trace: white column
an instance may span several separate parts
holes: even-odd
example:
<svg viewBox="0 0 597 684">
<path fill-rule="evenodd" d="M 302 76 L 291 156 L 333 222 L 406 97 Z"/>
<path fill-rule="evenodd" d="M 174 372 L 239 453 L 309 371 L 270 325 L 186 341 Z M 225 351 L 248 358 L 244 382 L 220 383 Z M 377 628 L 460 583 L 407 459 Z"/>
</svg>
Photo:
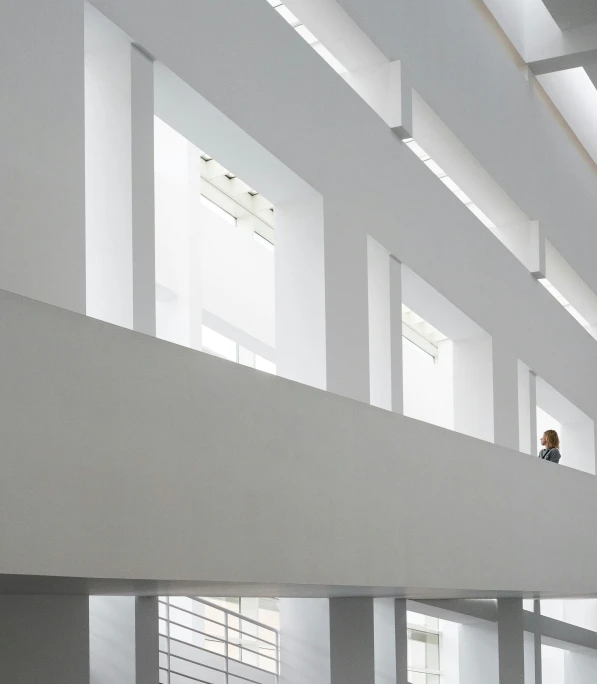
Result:
<svg viewBox="0 0 597 684">
<path fill-rule="evenodd" d="M 136 684 L 157 684 L 159 680 L 159 631 L 158 610 L 159 606 L 157 597 L 135 597 L 135 642 L 136 664 Z"/>
<path fill-rule="evenodd" d="M 325 216 L 324 234 L 325 238 L 325 287 L 327 391 L 367 403 L 370 401 L 368 299 L 367 242 L 365 236 L 352 229 L 353 218 L 341 204 L 326 202 L 324 206 Z"/>
<path fill-rule="evenodd" d="M 315 195 L 302 198 L 292 203 L 275 206 L 275 291 L 276 345 L 277 375 L 322 389 L 326 389 L 326 340 L 323 205 L 321 196 Z"/>
<path fill-rule="evenodd" d="M 458 432 L 489 441 L 494 441 L 492 342 L 489 336 L 481 337 L 454 341 L 453 346 L 454 417 L 454 429 Z"/>
<path fill-rule="evenodd" d="M 534 684 L 542 684 L 542 644 L 541 621 L 541 600 L 535 600 L 534 603 L 535 630 L 533 636 L 533 640 L 534 680 Z"/>
<path fill-rule="evenodd" d="M 330 599 L 330 647 L 331 669 L 331 684 L 376 684 L 375 671 L 374 621 L 373 598 L 336 598 Z"/>
<path fill-rule="evenodd" d="M 89 648 L 91 684 L 157 684 L 159 676 L 159 650 L 158 607 L 157 598 L 140 598 L 125 596 L 94 596 L 89 598 Z"/>
<path fill-rule="evenodd" d="M 498 599 L 498 637 L 499 659 L 499 684 L 524 684 L 524 640 L 523 617 L 523 605 L 521 599 Z"/>
<path fill-rule="evenodd" d="M 408 684 L 407 639 L 407 615 L 405 599 L 380 598 L 373 601 L 374 616 L 374 649 L 375 671 L 375 684 Z"/>
<path fill-rule="evenodd" d="M 529 375 L 529 392 L 530 414 L 530 451 L 531 455 L 537 455 L 539 451 L 538 444 L 537 408 L 537 374 L 530 370 Z"/>
<path fill-rule="evenodd" d="M 89 659 L 89 601 L 87 596 L 2 595 L 0 601 L 0 681 L 9 684 L 88 684 L 90 680 Z"/>
<path fill-rule="evenodd" d="M 136 331 L 155 336 L 156 332 L 155 263 L 155 192 L 154 155 L 154 84 L 153 61 L 145 52 L 133 45 L 131 56 L 131 90 L 132 206 L 133 301 L 133 324 Z"/>
<path fill-rule="evenodd" d="M 294 599 L 284 598 L 279 600 L 281 635 L 280 660 L 281 684 L 331 684 L 330 668 L 330 612 L 328 599 L 310 599 L 304 598 Z"/>
<path fill-rule="evenodd" d="M 200 320 L 201 315 L 200 286 L 200 255 L 198 245 L 199 218 L 200 214 L 201 168 L 198 157 L 198 149 L 180 134 L 162 122 L 157 121 L 155 143 L 156 182 L 155 187 L 156 221 L 156 332 L 158 337 L 178 344 L 200 348 Z"/>
<path fill-rule="evenodd" d="M 384 247 L 369 235 L 367 241 L 368 277 L 369 365 L 370 371 L 370 404 L 390 411 L 392 407 L 392 369 L 393 363 L 392 354 L 391 297 L 390 254 Z"/>
<path fill-rule="evenodd" d="M 391 387 L 392 411 L 402 414 L 404 409 L 403 355 L 402 320 L 402 264 L 391 256 L 390 261 L 390 309 L 391 331 Z"/>
<path fill-rule="evenodd" d="M 89 3 L 85 3 L 85 165 L 87 314 L 96 318 L 128 328 L 133 328 L 132 190 L 131 133 L 131 44 L 127 36 Z"/>
<path fill-rule="evenodd" d="M 519 398 L 518 359 L 508 343 L 501 339 L 493 338 L 492 343 L 493 365 L 493 399 L 494 421 L 494 443 L 518 451 L 520 439 L 519 426 Z"/>
<path fill-rule="evenodd" d="M 85 313 L 85 179 L 84 44 L 83 3 L 78 0 L 29 0 L 25 2 L 3 2 L 0 29 L 1 60 L 0 97 L 0 188 L 1 243 L 0 256 L 0 288 L 81 313 Z"/>
</svg>

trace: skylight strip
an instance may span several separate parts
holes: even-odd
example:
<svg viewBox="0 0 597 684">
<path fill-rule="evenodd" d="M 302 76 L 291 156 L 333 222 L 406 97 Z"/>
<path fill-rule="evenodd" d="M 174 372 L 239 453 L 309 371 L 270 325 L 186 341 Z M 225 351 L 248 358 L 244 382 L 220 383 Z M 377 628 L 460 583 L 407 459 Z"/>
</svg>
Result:
<svg viewBox="0 0 597 684">
<path fill-rule="evenodd" d="M 280 14 L 313 49 L 339 74 L 347 73 L 347 69 L 316 37 L 300 20 L 292 11 L 281 2 L 277 0 L 267 0 L 268 3 Z"/>
<path fill-rule="evenodd" d="M 443 170 L 423 149 L 413 138 L 406 138 L 403 141 L 407 146 L 446 186 L 487 228 L 495 229 L 496 225 L 487 217 L 471 199 Z"/>
<path fill-rule="evenodd" d="M 540 278 L 539 281 L 543 286 L 570 315 L 586 329 L 590 328 L 590 324 L 575 307 L 572 306 L 568 301 L 547 278 Z"/>
</svg>

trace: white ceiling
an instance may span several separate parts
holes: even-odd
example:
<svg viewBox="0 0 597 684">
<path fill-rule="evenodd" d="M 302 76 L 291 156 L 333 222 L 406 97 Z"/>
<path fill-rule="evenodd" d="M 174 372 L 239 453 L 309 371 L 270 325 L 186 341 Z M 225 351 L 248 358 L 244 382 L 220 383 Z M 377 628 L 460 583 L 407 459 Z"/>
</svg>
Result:
<svg viewBox="0 0 597 684">
<path fill-rule="evenodd" d="M 597 0 L 543 0 L 551 14 L 562 30 L 573 28 L 584 25 L 593 23 L 597 23 Z"/>
</svg>

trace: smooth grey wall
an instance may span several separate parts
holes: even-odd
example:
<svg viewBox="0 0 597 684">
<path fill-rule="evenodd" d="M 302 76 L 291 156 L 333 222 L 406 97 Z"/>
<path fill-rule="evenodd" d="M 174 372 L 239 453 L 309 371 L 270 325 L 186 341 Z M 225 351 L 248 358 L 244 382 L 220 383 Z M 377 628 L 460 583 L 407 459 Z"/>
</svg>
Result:
<svg viewBox="0 0 597 684">
<path fill-rule="evenodd" d="M 597 530 L 578 522 L 597 518 L 597 480 L 593 476 L 427 424 L 8 293 L 0 293 L 0 416 L 3 444 L 3 470 L 0 482 L 0 573 L 129 579 L 132 592 L 135 578 L 255 583 L 285 595 L 284 585 L 305 585 L 303 596 L 320 594 L 318 587 L 390 587 L 397 594 L 410 587 L 414 596 L 453 596 L 469 590 L 487 595 L 500 590 L 587 594 L 594 590 L 592 578 L 597 571 Z M 435 502 L 421 510 L 421 500 Z"/>
<path fill-rule="evenodd" d="M 85 312 L 85 218 L 83 1 L 77 0 L 32 0 L 27 2 L 2 2 L 0 29 L 0 119 L 2 126 L 0 137 L 0 212 L 1 222 L 0 287 L 15 292 L 79 312 Z"/>
<path fill-rule="evenodd" d="M 0 600 L 0 681 L 7 684 L 88 684 L 90 680 L 89 673 L 89 600 L 87 596 L 11 595 L 1 595 Z"/>
</svg>

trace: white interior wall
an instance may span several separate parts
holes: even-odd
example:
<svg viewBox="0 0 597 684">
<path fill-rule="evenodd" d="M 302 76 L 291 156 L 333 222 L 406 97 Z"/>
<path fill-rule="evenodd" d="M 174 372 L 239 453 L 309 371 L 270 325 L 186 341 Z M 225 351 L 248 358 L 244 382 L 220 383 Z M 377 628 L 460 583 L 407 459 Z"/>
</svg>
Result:
<svg viewBox="0 0 597 684">
<path fill-rule="evenodd" d="M 159 338 L 187 346 L 191 346 L 191 263 L 192 197 L 200 192 L 200 169 L 191 165 L 192 146 L 183 136 L 156 118 L 155 131 L 156 272 L 156 333 Z M 198 260 L 193 264 L 198 267 Z"/>
<path fill-rule="evenodd" d="M 2 226 L 2 247 L 0 251 L 0 288 L 81 313 L 85 312 L 85 135 L 84 80 L 84 8 L 81 0 L 58 0 L 49 4 L 43 0 L 25 3 L 3 3 L 0 27 L 0 61 L 2 65 L 0 84 L 0 119 L 3 125 L 0 140 L 0 211 Z"/>
<path fill-rule="evenodd" d="M 275 347 L 275 291 L 274 252 L 254 240 L 254 218 L 248 215 L 238 219 L 237 224 L 232 225 L 200 202 L 201 186 L 199 150 L 180 134 L 156 118 L 156 264 L 158 336 L 194 347 L 192 330 L 203 310 L 229 324 L 232 330 L 237 329 L 270 347 Z M 235 339 L 237 343 L 246 344 L 245 339 Z"/>
<path fill-rule="evenodd" d="M 460 629 L 457 623 L 444 620 L 439 620 L 439 630 L 441 634 L 440 643 L 440 664 L 443 675 L 443 684 L 460 684 L 460 658 L 459 635 Z"/>
<path fill-rule="evenodd" d="M 201 246 L 202 304 L 204 309 L 270 346 L 275 348 L 275 252 L 255 241 L 252 221 L 239 220 L 237 225 L 230 225 L 207 207 L 201 206 Z"/>
<path fill-rule="evenodd" d="M 564 651 L 564 660 L 565 684 L 594 684 L 597 670 L 597 657 L 594 651 L 584 650 L 577 650 L 573 651 Z"/>
<path fill-rule="evenodd" d="M 459 666 L 460 676 L 459 684 L 478 684 L 482 682 L 486 684 L 497 684 L 499 675 L 498 662 L 498 642 L 496 625 L 490 624 L 475 624 L 459 625 L 458 639 L 460 658 Z"/>
<path fill-rule="evenodd" d="M 136 684 L 135 644 L 136 640 L 135 627 L 135 597 L 113 596 L 90 596 L 89 601 L 89 632 L 90 684 Z"/>
<path fill-rule="evenodd" d="M 92 6 L 85 2 L 85 129 L 86 281 L 87 315 L 128 328 L 133 328 L 132 186 L 131 42 L 125 34 Z"/>
<path fill-rule="evenodd" d="M 453 346 L 451 340 L 446 340 L 438 345 L 438 358 L 434 358 L 408 340 L 403 340 L 404 415 L 449 429 L 454 429 L 454 388 L 452 352 Z"/>
<path fill-rule="evenodd" d="M 392 326 L 390 270 L 390 254 L 385 248 L 372 238 L 368 237 L 367 248 L 368 270 L 368 305 L 369 339 L 370 391 L 371 404 L 388 410 L 392 410 Z"/>
<path fill-rule="evenodd" d="M 566 681 L 565 676 L 565 651 L 559 648 L 543 644 L 542 647 L 542 684 L 561 684 Z"/>
<path fill-rule="evenodd" d="M 590 473 L 595 474 L 595 425 L 593 421 L 551 386 L 541 378 L 537 378 L 537 427 L 539 439 L 547 429 L 555 429 L 560 436 L 562 457 L 560 464 Z"/>
<path fill-rule="evenodd" d="M 453 345 L 454 410 L 454 429 L 458 432 L 489 441 L 494 441 L 494 415 L 492 338 L 486 337 L 464 340 L 454 340 Z"/>
</svg>

